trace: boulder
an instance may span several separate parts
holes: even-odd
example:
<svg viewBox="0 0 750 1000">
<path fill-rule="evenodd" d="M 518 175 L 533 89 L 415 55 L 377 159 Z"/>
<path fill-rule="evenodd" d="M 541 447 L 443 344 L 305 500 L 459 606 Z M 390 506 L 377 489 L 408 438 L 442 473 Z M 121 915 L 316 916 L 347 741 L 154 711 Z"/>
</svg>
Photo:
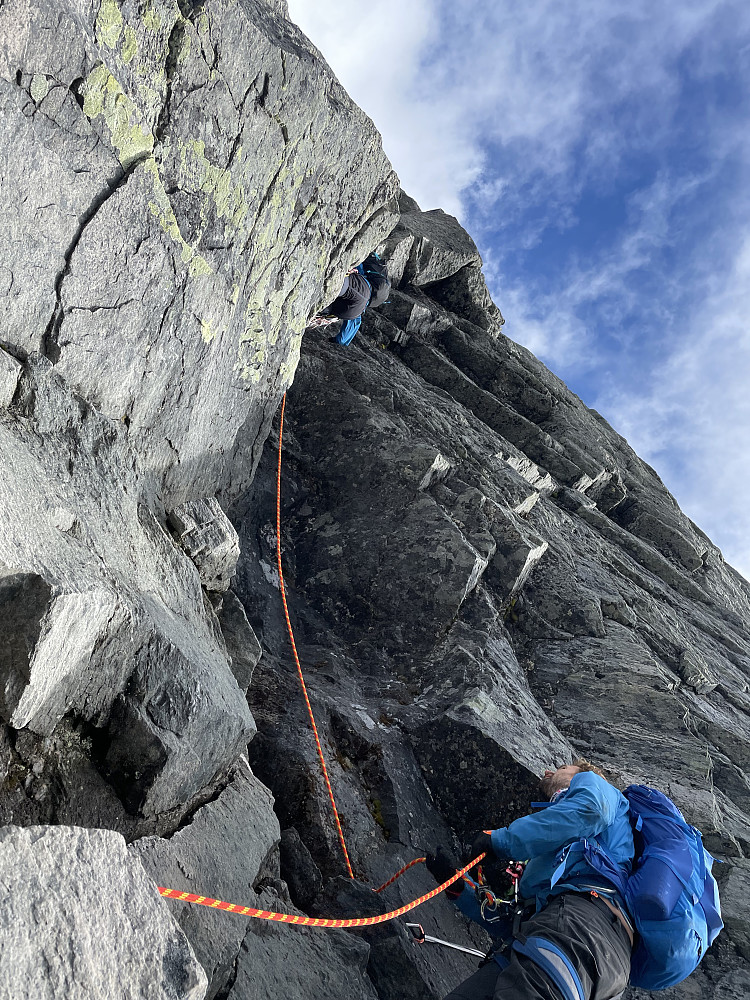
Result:
<svg viewBox="0 0 750 1000">
<path fill-rule="evenodd" d="M 4 894 L 0 933 L 0 997 L 6 1000 L 28 995 L 43 1000 L 104 1000 L 114 995 L 135 1000 L 203 1000 L 207 979 L 188 942 L 140 863 L 128 855 L 123 838 L 113 832 L 66 827 L 0 828 L 0 878 Z"/>
<path fill-rule="evenodd" d="M 188 502 L 169 512 L 168 522 L 180 545 L 196 566 L 203 586 L 210 591 L 222 593 L 228 589 L 239 557 L 239 545 L 237 533 L 214 497 Z"/>
<path fill-rule="evenodd" d="M 261 905 L 252 889 L 268 869 L 269 856 L 279 841 L 278 821 L 273 813 L 273 800 L 268 790 L 255 778 L 245 758 L 241 758 L 231 773 L 228 784 L 215 800 L 197 810 L 190 821 L 168 840 L 155 837 L 140 839 L 130 846 L 130 850 L 158 885 L 252 906 Z M 203 907 L 170 900 L 168 904 L 176 921 L 183 930 L 208 978 L 207 998 L 211 999 L 228 981 L 251 919 Z"/>
</svg>

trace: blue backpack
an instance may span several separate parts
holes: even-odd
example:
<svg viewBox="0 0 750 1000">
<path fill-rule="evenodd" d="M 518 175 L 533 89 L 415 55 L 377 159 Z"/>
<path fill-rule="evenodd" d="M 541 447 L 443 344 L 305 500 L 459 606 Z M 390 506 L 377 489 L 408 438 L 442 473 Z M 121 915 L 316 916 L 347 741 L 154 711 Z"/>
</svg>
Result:
<svg viewBox="0 0 750 1000">
<path fill-rule="evenodd" d="M 582 855 L 591 866 L 617 887 L 633 919 L 638 935 L 632 956 L 630 982 L 634 986 L 653 991 L 665 989 L 680 982 L 693 972 L 723 926 L 717 885 L 711 873 L 714 858 L 704 849 L 700 832 L 686 822 L 680 811 L 666 795 L 645 785 L 631 785 L 623 792 L 629 803 L 635 843 L 635 856 L 631 873 L 627 873 L 614 863 L 596 840 L 579 841 L 566 848 L 566 860 L 570 853 Z"/>
</svg>

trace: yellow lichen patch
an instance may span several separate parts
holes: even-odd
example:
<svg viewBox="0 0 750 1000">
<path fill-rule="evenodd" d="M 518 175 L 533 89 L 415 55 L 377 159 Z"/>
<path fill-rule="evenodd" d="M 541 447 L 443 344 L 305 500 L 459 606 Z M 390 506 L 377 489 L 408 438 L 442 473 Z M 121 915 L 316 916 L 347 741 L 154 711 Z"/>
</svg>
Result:
<svg viewBox="0 0 750 1000">
<path fill-rule="evenodd" d="M 157 32 L 160 30 L 162 22 L 159 14 L 158 14 L 149 7 L 143 14 L 143 21 L 147 29 L 153 32 Z"/>
<path fill-rule="evenodd" d="M 149 202 L 149 209 L 162 228 L 181 248 L 181 260 L 189 266 L 189 273 L 191 277 L 196 278 L 214 273 L 213 269 L 208 262 L 187 243 L 181 234 L 177 220 L 159 174 L 158 167 L 152 156 L 145 162 L 144 167 L 152 176 L 154 188 L 154 199 Z"/>
<path fill-rule="evenodd" d="M 206 344 L 210 344 L 216 336 L 217 332 L 209 320 L 203 319 L 201 321 L 201 328 L 202 338 Z"/>
<path fill-rule="evenodd" d="M 268 315 L 264 304 L 257 298 L 252 298 L 247 304 L 245 311 L 245 329 L 240 337 L 238 359 L 234 367 L 235 371 L 243 381 L 257 384 L 261 379 L 263 366 L 266 356 L 266 333 L 263 319 Z"/>
<path fill-rule="evenodd" d="M 188 59 L 191 53 L 192 37 L 187 30 L 181 31 L 181 33 L 177 55 L 177 65 L 180 66 L 184 64 Z"/>
<path fill-rule="evenodd" d="M 190 262 L 189 273 L 193 278 L 214 273 L 213 269 L 206 259 L 199 254 L 194 252 Z"/>
<path fill-rule="evenodd" d="M 121 10 L 116 0 L 102 0 L 95 24 L 96 38 L 112 49 L 117 45 L 123 26 L 123 18 Z"/>
<path fill-rule="evenodd" d="M 124 63 L 129 64 L 136 56 L 138 48 L 137 37 L 135 31 L 127 24 L 124 30 L 124 41 L 121 55 Z"/>
<path fill-rule="evenodd" d="M 292 383 L 300 357 L 300 353 L 303 333 L 293 335 L 289 353 L 286 360 L 281 366 L 279 372 L 279 376 L 282 385 L 289 385 Z"/>
<path fill-rule="evenodd" d="M 39 103 L 47 94 L 49 90 L 49 83 L 45 75 L 36 74 L 32 79 L 30 87 L 30 94 L 35 103 Z"/>
<path fill-rule="evenodd" d="M 214 203 L 216 214 L 234 229 L 239 228 L 247 215 L 248 209 L 243 184 L 234 182 L 231 171 L 212 164 L 205 154 L 205 143 L 201 140 L 193 140 L 186 143 L 180 143 L 180 161 L 181 179 L 186 187 L 191 186 L 202 191 Z M 201 216 L 204 221 L 208 217 L 204 207 L 201 211 Z"/>
<path fill-rule="evenodd" d="M 102 115 L 110 133 L 111 143 L 116 148 L 121 165 L 126 168 L 153 151 L 154 143 L 153 134 L 141 124 L 142 118 L 140 111 L 125 94 L 117 81 L 103 64 L 99 64 L 91 73 L 82 87 L 83 107 L 84 112 L 91 121 Z"/>
</svg>

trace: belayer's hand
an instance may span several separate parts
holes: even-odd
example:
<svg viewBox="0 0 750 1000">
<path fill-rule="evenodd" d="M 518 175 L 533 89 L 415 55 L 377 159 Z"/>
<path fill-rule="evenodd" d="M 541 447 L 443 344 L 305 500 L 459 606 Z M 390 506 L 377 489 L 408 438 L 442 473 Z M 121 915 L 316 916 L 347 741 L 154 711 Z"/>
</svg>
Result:
<svg viewBox="0 0 750 1000">
<path fill-rule="evenodd" d="M 440 844 L 434 854 L 428 853 L 426 857 L 426 867 L 440 885 L 452 877 L 461 866 L 450 850 Z M 459 880 L 444 891 L 448 897 L 456 898 L 463 890 L 463 882 Z"/>
<path fill-rule="evenodd" d="M 484 853 L 487 857 L 487 860 L 492 860 L 496 858 L 493 849 L 491 836 L 487 831 L 482 831 L 476 835 L 472 843 L 471 850 L 470 859 L 473 859 Z"/>
</svg>

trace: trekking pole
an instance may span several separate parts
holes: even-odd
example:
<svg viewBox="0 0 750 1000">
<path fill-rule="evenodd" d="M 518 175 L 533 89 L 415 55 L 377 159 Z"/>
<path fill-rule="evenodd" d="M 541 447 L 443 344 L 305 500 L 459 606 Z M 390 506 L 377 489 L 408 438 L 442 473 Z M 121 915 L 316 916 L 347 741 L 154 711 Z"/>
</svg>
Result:
<svg viewBox="0 0 750 1000">
<path fill-rule="evenodd" d="M 473 948 L 469 948 L 445 941 L 434 936 L 425 934 L 424 930 L 421 924 L 415 923 L 406 923 L 405 925 L 410 931 L 413 937 L 415 943 L 421 944 L 428 943 L 432 943 L 444 946 L 480 958 L 484 958 L 486 953 Z"/>
</svg>

